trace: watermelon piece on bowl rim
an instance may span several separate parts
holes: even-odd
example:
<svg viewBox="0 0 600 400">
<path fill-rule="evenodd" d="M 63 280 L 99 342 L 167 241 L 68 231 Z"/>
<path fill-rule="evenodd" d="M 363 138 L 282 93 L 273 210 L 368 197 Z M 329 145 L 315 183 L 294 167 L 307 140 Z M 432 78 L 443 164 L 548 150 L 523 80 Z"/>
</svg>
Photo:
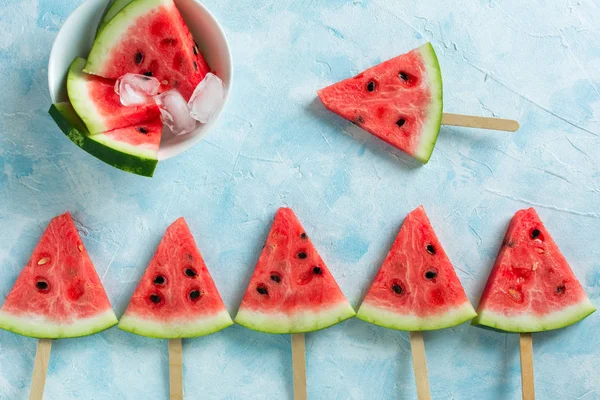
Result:
<svg viewBox="0 0 600 400">
<path fill-rule="evenodd" d="M 277 213 L 235 319 L 236 323 L 251 329 L 268 333 L 288 334 L 293 333 L 303 333 L 326 328 L 354 316 L 355 313 L 291 208 L 280 208 Z"/>
<path fill-rule="evenodd" d="M 424 163 L 428 162 L 436 142 L 441 125 L 443 104 L 442 78 L 439 64 L 434 49 L 429 42 L 403 55 L 398 56 L 366 70 L 356 76 L 331 85 L 318 91 L 318 96 L 326 108 Z"/>
<path fill-rule="evenodd" d="M 157 338 L 171 339 L 197 337 L 217 332 L 233 324 L 211 276 L 205 264 L 187 224 L 183 218 L 179 218 L 169 226 L 155 253 L 139 283 L 123 316 L 117 325 L 120 329 L 139 335 Z"/>
<path fill-rule="evenodd" d="M 509 332 L 529 333 L 557 329 L 576 323 L 596 310 L 562 254 L 534 209 L 530 208 L 517 211 L 511 220 L 498 255 L 487 282 L 478 307 L 478 316 L 473 320 L 473 324 Z"/>
<path fill-rule="evenodd" d="M 475 317 L 476 313 L 469 301 L 450 261 L 436 235 L 423 207 L 419 206 L 407 216 L 385 260 L 368 291 L 366 296 L 357 313 L 357 317 L 371 323 L 388 328 L 407 331 L 417 331 L 443 329 L 460 324 Z"/>
<path fill-rule="evenodd" d="M 0 309 L 0 328 L 26 336 L 51 339 L 68 338 L 90 335 L 106 329 L 116 324 L 117 320 L 104 289 L 74 224 L 71 216 L 68 212 L 52 219 L 34 250 L 28 262 L 20 274 Z"/>
<path fill-rule="evenodd" d="M 162 82 L 162 92 L 174 88 L 188 101 L 196 87 L 210 69 L 193 39 L 173 0 L 133 0 L 119 11 L 98 33 L 87 60 L 84 72 L 115 80 L 128 73 L 152 76 Z"/>
</svg>

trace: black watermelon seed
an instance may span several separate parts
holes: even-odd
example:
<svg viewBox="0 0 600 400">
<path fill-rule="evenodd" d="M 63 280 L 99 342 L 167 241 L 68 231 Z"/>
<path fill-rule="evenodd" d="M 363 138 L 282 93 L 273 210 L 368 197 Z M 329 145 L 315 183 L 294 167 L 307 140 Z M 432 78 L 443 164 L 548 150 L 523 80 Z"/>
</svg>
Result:
<svg viewBox="0 0 600 400">
<path fill-rule="evenodd" d="M 192 290 L 189 294 L 190 299 L 194 300 L 200 297 L 200 291 L 198 290 Z"/>
<path fill-rule="evenodd" d="M 147 134 L 149 132 L 147 128 L 143 127 L 139 127 L 138 126 L 137 131 L 143 134 Z"/>
<path fill-rule="evenodd" d="M 194 270 L 191 268 L 186 268 L 184 272 L 189 277 L 195 277 L 197 275 L 195 270 Z"/>
<path fill-rule="evenodd" d="M 509 248 L 513 248 L 515 245 L 516 244 L 512 241 L 508 241 L 507 245 Z"/>
<path fill-rule="evenodd" d="M 375 89 L 376 85 L 374 81 L 370 81 L 367 85 L 367 89 L 369 92 L 373 92 Z"/>
<path fill-rule="evenodd" d="M 277 283 L 280 283 L 281 279 L 279 275 L 275 274 L 272 274 L 270 277 L 271 280 Z"/>
<path fill-rule="evenodd" d="M 257 290 L 258 293 L 262 295 L 266 295 L 268 294 L 268 290 L 265 286 L 261 285 L 259 285 L 256 290 Z"/>
<path fill-rule="evenodd" d="M 403 292 L 403 290 L 401 286 L 397 284 L 393 284 L 392 286 L 392 290 L 397 294 L 402 294 Z"/>
<path fill-rule="evenodd" d="M 531 234 L 531 238 L 534 239 L 538 238 L 540 234 L 540 231 L 538 229 L 534 229 Z"/>
<path fill-rule="evenodd" d="M 359 115 L 359 117 L 358 115 L 354 121 L 352 122 L 356 124 L 361 124 L 365 122 L 364 118 L 363 117 Z"/>
<path fill-rule="evenodd" d="M 436 251 L 435 252 L 435 248 L 432 244 L 428 244 L 426 247 L 427 252 L 433 255 Z"/>
<path fill-rule="evenodd" d="M 313 273 L 317 275 L 321 275 L 322 273 L 322 269 L 320 267 L 316 266 L 314 267 L 313 268 Z"/>
<path fill-rule="evenodd" d="M 194 55 L 198 55 L 198 50 L 196 46 L 194 45 L 193 47 L 193 51 Z"/>
<path fill-rule="evenodd" d="M 150 301 L 156 304 L 160 303 L 161 299 L 161 297 L 159 295 L 155 294 L 151 294 L 149 297 Z"/>
<path fill-rule="evenodd" d="M 165 277 L 160 275 L 156 276 L 153 281 L 155 283 L 153 284 L 161 285 L 165 283 L 166 281 Z"/>
<path fill-rule="evenodd" d="M 429 270 L 431 271 L 426 271 L 425 276 L 426 279 L 430 280 L 434 279 L 437 275 L 438 274 L 434 271 L 433 271 Z"/>
<path fill-rule="evenodd" d="M 298 258 L 301 259 L 305 259 L 307 256 L 308 255 L 304 252 L 299 252 L 297 255 Z"/>
<path fill-rule="evenodd" d="M 197 72 L 198 70 L 198 66 L 196 61 L 193 61 L 194 68 Z"/>
<path fill-rule="evenodd" d="M 395 123 L 399 126 L 397 127 L 401 127 L 405 124 L 406 120 L 403 118 L 401 118 Z"/>
<path fill-rule="evenodd" d="M 563 284 L 558 286 L 557 285 L 555 292 L 557 295 L 561 295 L 565 293 L 566 289 L 565 285 Z"/>
<path fill-rule="evenodd" d="M 135 55 L 135 64 L 139 65 L 143 60 L 143 55 L 142 53 L 138 51 Z"/>
<path fill-rule="evenodd" d="M 307 234 L 304 232 L 300 234 L 300 238 L 302 239 L 306 239 L 307 238 Z"/>
<path fill-rule="evenodd" d="M 149 77 L 151 77 L 153 75 L 151 71 L 147 71 L 142 74 Z"/>
<path fill-rule="evenodd" d="M 409 77 L 408 74 L 402 71 L 399 74 L 399 78 L 403 80 L 404 81 L 408 81 Z"/>
<path fill-rule="evenodd" d="M 47 290 L 49 286 L 47 282 L 41 280 L 36 282 L 36 288 L 40 290 Z"/>
</svg>

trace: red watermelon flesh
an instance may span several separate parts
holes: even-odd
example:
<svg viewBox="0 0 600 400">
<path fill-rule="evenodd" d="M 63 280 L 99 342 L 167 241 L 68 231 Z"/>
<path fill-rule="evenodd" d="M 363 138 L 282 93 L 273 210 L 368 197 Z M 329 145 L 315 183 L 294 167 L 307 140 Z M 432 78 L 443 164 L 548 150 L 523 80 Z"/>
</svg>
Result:
<svg viewBox="0 0 600 400">
<path fill-rule="evenodd" d="M 575 323 L 595 311 L 594 307 L 560 251 L 534 209 L 530 208 L 518 211 L 512 219 L 479 303 L 478 316 L 473 322 L 493 328 L 513 332 L 532 332 L 556 329 Z"/>
<path fill-rule="evenodd" d="M 32 254 L 29 261 L 20 274 L 0 310 L 0 328 L 31 337 L 46 338 L 63 338 L 89 335 L 108 328 L 118 322 L 103 287 L 69 213 L 66 213 L 52 219 Z"/>
<path fill-rule="evenodd" d="M 356 76 L 337 83 L 318 91 L 318 95 L 326 108 L 421 161 L 427 163 L 433 150 L 441 124 L 442 110 L 442 84 L 440 68 L 432 45 L 428 43 L 418 48 L 368 69 Z"/>
<path fill-rule="evenodd" d="M 134 293 L 126 311 L 119 323 L 119 328 L 140 335 L 159 338 L 173 338 L 194 337 L 211 334 L 233 324 L 229 315 L 185 221 L 183 218 L 178 218 L 167 230 Z"/>
<path fill-rule="evenodd" d="M 273 224 L 235 319 L 236 323 L 255 330 L 271 333 L 295 333 L 311 331 L 328 327 L 356 315 L 294 213 L 290 208 L 279 208 Z"/>
<path fill-rule="evenodd" d="M 87 74 L 82 71 L 86 61 L 82 58 L 76 58 L 70 66 L 67 82 L 68 95 L 72 105 L 85 124 L 91 134 L 101 133 L 120 128 L 127 127 L 155 119 L 160 116 L 160 110 L 154 102 L 135 106 L 123 106 L 120 101 L 120 96 L 114 91 L 115 81 Z"/>
<path fill-rule="evenodd" d="M 359 309 L 357 317 L 369 322 L 389 328 L 410 331 L 434 330 L 454 326 L 473 318 L 476 314 L 468 299 L 451 263 L 438 239 L 422 205 L 407 216 L 394 243 Z"/>
<path fill-rule="evenodd" d="M 127 73 L 143 74 L 155 77 L 162 82 L 161 92 L 173 88 L 178 89 L 187 102 L 198 84 L 210 70 L 192 37 L 184 21 L 172 0 L 134 0 L 111 19 L 98 35 L 90 52 L 85 68 L 86 72 L 115 80 Z"/>
</svg>

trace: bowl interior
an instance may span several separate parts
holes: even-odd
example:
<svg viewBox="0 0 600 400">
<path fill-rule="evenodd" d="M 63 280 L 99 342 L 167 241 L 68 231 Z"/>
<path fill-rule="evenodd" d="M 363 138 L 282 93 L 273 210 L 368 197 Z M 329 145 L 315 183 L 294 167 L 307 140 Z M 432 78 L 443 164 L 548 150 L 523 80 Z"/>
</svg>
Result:
<svg viewBox="0 0 600 400">
<path fill-rule="evenodd" d="M 208 123 L 200 125 L 197 129 L 187 135 L 177 136 L 171 135 L 166 129 L 163 133 L 158 156 L 159 160 L 164 160 L 179 154 L 198 143 L 218 119 L 229 96 L 232 76 L 231 56 L 228 43 L 220 25 L 208 10 L 199 3 L 193 0 L 174 0 L 191 33 L 212 70 L 223 82 L 225 86 L 225 101 L 222 106 Z M 67 71 L 74 58 L 78 56 L 87 57 L 93 42 L 97 25 L 109 0 L 86 0 L 68 17 L 57 36 L 51 51 L 48 68 L 48 81 L 52 102 L 67 101 L 66 82 Z"/>
</svg>

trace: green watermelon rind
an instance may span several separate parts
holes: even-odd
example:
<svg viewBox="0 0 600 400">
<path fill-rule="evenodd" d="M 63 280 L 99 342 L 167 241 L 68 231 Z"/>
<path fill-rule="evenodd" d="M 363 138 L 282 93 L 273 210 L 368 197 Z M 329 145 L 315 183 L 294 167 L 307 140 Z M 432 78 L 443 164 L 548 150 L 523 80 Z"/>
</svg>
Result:
<svg viewBox="0 0 600 400">
<path fill-rule="evenodd" d="M 67 90 L 69 99 L 73 107 L 87 128 L 88 132 L 92 134 L 104 132 L 108 130 L 104 122 L 104 118 L 96 111 L 97 107 L 93 100 L 88 93 L 88 82 L 83 71 L 86 61 L 84 58 L 76 57 L 71 64 L 68 71 L 67 80 Z"/>
<path fill-rule="evenodd" d="M 93 317 L 79 319 L 70 324 L 58 324 L 55 322 L 36 315 L 26 316 L 18 316 L 4 311 L 0 311 L 0 328 L 25 336 L 36 338 L 44 338 L 53 339 L 72 338 L 85 336 L 97 333 L 116 325 L 118 321 L 113 311 L 109 309 Z"/>
<path fill-rule="evenodd" d="M 428 86 L 431 92 L 431 101 L 427 117 L 425 119 L 425 123 L 422 128 L 422 134 L 414 155 L 415 158 L 425 164 L 429 161 L 438 137 L 441 125 L 443 110 L 443 90 L 441 70 L 435 51 L 431 43 L 427 43 L 418 48 L 423 59 L 423 63 L 426 68 Z"/>
<path fill-rule="evenodd" d="M 102 134 L 90 136 L 83 123 L 79 118 L 69 103 L 58 103 L 51 106 L 49 113 L 62 131 L 71 141 L 79 147 L 100 160 L 112 166 L 124 171 L 147 177 L 152 177 L 155 169 L 158 162 L 156 158 L 149 158 L 127 153 L 110 146 L 110 141 Z"/>
<path fill-rule="evenodd" d="M 166 322 L 125 314 L 119 322 L 118 328 L 124 331 L 143 336 L 162 339 L 191 338 L 208 335 L 220 331 L 234 324 L 227 310 L 223 310 L 216 314 L 208 317 L 204 316 L 193 320 L 183 319 Z"/>
<path fill-rule="evenodd" d="M 110 3 L 105 12 L 98 26 L 96 36 L 96 38 L 99 34 L 113 17 L 127 5 L 132 1 L 130 0 L 115 0 Z"/>
<path fill-rule="evenodd" d="M 360 307 L 357 314 L 357 318 L 376 325 L 391 329 L 406 331 L 423 331 L 443 329 L 459 325 L 474 318 L 477 314 L 471 304 L 467 301 L 463 305 L 457 306 L 443 313 L 426 317 L 420 317 L 412 315 L 401 314 L 364 302 Z"/>
<path fill-rule="evenodd" d="M 127 32 L 130 27 L 135 24 L 136 20 L 151 10 L 161 5 L 167 5 L 172 3 L 172 0 L 134 0 L 128 4 L 111 19 L 98 34 L 94 41 L 83 70 L 86 73 L 94 74 L 102 76 L 101 67 L 107 62 L 107 55 L 110 51 L 121 39 Z"/>
<path fill-rule="evenodd" d="M 325 329 L 357 315 L 348 302 L 341 302 L 327 309 L 320 309 L 316 312 L 310 311 L 298 311 L 291 315 L 282 313 L 270 313 L 255 311 L 247 309 L 240 309 L 234 320 L 235 323 L 253 330 L 267 333 L 278 334 L 305 333 Z"/>
<path fill-rule="evenodd" d="M 586 298 L 579 303 L 558 311 L 545 315 L 533 316 L 530 314 L 519 316 L 512 315 L 508 316 L 490 310 L 480 309 L 477 317 L 473 319 L 472 324 L 507 332 L 523 333 L 540 332 L 562 328 L 573 324 L 585 318 L 597 310 L 587 297 Z"/>
</svg>

